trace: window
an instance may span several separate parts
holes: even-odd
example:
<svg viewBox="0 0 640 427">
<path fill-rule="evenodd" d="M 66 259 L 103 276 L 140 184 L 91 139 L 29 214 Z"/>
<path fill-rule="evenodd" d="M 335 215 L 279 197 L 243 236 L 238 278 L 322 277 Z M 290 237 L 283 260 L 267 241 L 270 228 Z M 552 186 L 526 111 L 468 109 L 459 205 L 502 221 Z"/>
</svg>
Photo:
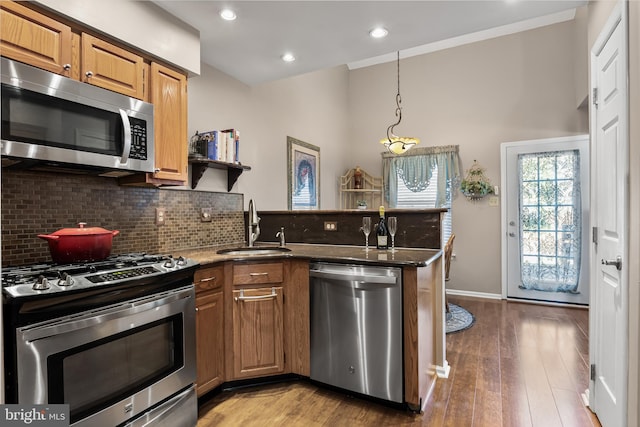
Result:
<svg viewBox="0 0 640 427">
<path fill-rule="evenodd" d="M 438 166 L 434 165 L 432 175 L 428 185 L 424 190 L 417 192 L 413 192 L 406 187 L 399 171 L 397 178 L 397 201 L 396 208 L 417 208 L 421 209 L 428 208 L 436 208 L 436 198 L 438 175 Z M 442 248 L 452 233 L 451 202 L 448 200 L 448 205 L 449 211 L 445 213 L 442 224 Z"/>
</svg>

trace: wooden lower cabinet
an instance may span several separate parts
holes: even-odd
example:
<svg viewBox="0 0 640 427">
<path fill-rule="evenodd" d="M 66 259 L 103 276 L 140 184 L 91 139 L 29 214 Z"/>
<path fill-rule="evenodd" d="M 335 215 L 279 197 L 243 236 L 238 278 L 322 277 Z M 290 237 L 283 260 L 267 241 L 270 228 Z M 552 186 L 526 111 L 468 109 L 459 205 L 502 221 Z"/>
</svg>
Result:
<svg viewBox="0 0 640 427">
<path fill-rule="evenodd" d="M 241 379 L 283 373 L 285 369 L 284 346 L 283 286 L 253 289 L 237 289 L 233 291 L 233 379 Z"/>
<path fill-rule="evenodd" d="M 224 342 L 224 266 L 220 264 L 203 267 L 196 271 L 194 278 L 196 294 L 196 327 L 197 391 L 198 397 L 211 390 L 224 382 L 225 378 L 224 351 L 225 347 Z"/>
<path fill-rule="evenodd" d="M 200 396 L 224 382 L 224 326 L 223 291 L 213 293 L 196 298 L 196 334 L 197 382 L 197 394 Z"/>
</svg>

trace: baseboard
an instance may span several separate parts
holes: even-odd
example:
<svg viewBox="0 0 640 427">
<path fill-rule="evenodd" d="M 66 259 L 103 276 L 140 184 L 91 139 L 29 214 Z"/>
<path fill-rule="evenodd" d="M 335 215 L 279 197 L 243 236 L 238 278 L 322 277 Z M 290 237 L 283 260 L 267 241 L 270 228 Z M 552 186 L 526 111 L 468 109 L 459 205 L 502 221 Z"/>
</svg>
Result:
<svg viewBox="0 0 640 427">
<path fill-rule="evenodd" d="M 590 391 L 588 387 L 581 395 L 582 400 L 585 407 L 589 407 L 589 395 Z"/>
<path fill-rule="evenodd" d="M 500 294 L 486 293 L 482 292 L 468 291 L 452 289 L 446 289 L 446 294 L 449 295 L 462 296 L 479 298 L 492 299 L 502 299 L 502 295 Z"/>
<path fill-rule="evenodd" d="M 443 366 L 436 366 L 436 373 L 438 378 L 448 378 L 450 372 L 450 368 L 451 368 L 447 361 L 445 360 L 443 364 Z"/>
</svg>

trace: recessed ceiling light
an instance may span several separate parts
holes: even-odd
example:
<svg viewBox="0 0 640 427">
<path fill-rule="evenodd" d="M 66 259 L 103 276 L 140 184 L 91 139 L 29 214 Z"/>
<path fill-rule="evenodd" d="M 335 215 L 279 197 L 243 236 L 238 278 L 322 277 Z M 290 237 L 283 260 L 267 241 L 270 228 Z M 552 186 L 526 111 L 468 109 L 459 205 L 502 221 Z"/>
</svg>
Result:
<svg viewBox="0 0 640 427">
<path fill-rule="evenodd" d="M 237 16 L 233 10 L 229 9 L 224 9 L 220 11 L 220 15 L 222 19 L 229 21 L 235 20 L 237 17 Z"/>
<path fill-rule="evenodd" d="M 282 60 L 286 62 L 291 62 L 295 61 L 296 58 L 295 57 L 292 53 L 286 53 L 281 56 Z"/>
<path fill-rule="evenodd" d="M 369 32 L 370 36 L 374 38 L 382 38 L 387 36 L 388 34 L 388 30 L 383 27 L 376 27 Z"/>
</svg>

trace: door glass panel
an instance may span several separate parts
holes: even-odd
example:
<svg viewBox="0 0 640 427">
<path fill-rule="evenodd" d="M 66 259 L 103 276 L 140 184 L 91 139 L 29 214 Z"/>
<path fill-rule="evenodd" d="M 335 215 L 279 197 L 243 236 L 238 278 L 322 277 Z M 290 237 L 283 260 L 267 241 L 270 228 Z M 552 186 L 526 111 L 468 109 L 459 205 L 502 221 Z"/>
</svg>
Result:
<svg viewBox="0 0 640 427">
<path fill-rule="evenodd" d="M 518 154 L 520 226 L 521 253 L 520 257 L 521 283 L 520 288 L 554 292 L 577 292 L 580 266 L 581 231 L 582 227 L 580 211 L 581 203 L 580 187 L 579 150 Z"/>
</svg>

